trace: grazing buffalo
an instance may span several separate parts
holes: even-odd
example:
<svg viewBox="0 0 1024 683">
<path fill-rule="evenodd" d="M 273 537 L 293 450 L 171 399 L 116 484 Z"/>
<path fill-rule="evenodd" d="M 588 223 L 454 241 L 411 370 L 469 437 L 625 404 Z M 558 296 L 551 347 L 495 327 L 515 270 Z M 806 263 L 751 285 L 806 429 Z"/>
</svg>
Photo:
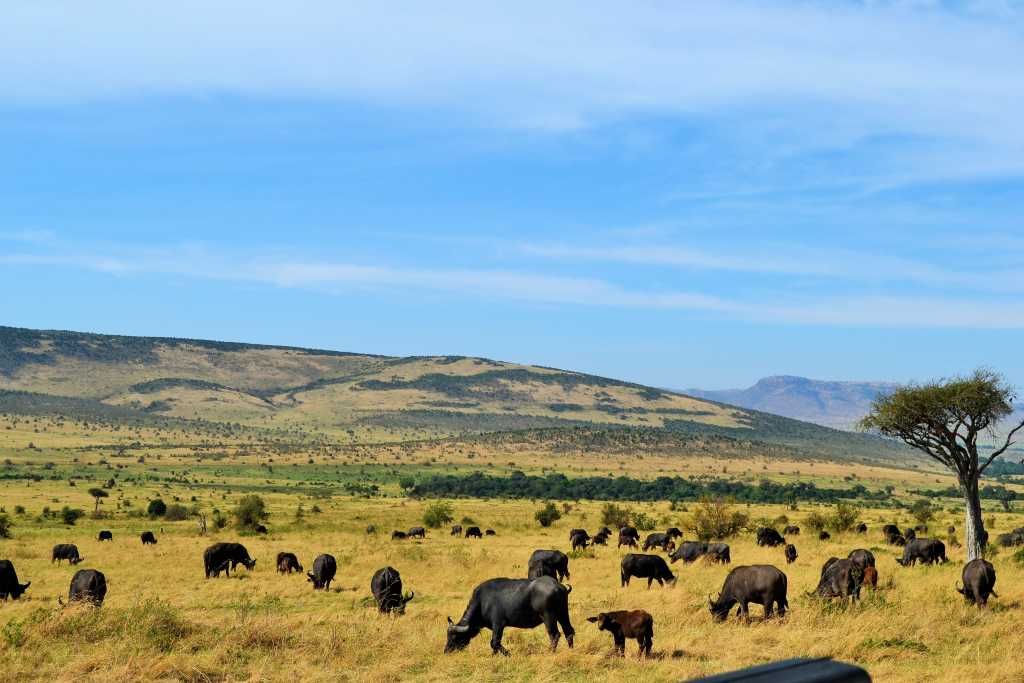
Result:
<svg viewBox="0 0 1024 683">
<path fill-rule="evenodd" d="M 882 527 L 883 536 L 888 544 L 895 545 L 894 541 L 896 537 L 903 536 L 897 526 L 893 524 L 887 524 Z"/>
<path fill-rule="evenodd" d="M 402 582 L 399 572 L 392 567 L 388 566 L 376 571 L 371 580 L 371 590 L 381 613 L 393 613 L 404 614 L 406 603 L 413 599 L 414 592 L 403 595 L 402 590 Z"/>
<path fill-rule="evenodd" d="M 727 564 L 731 563 L 730 545 L 723 543 L 711 543 L 707 545 L 706 557 L 710 562 Z"/>
<path fill-rule="evenodd" d="M 817 589 L 808 594 L 823 598 L 850 597 L 852 602 L 858 600 L 863 579 L 863 570 L 852 561 L 848 559 L 841 559 L 831 558 L 835 561 L 828 562 L 824 568 Z"/>
<path fill-rule="evenodd" d="M 819 534 L 819 540 L 823 541 L 828 540 L 831 538 L 830 534 L 826 531 L 822 530 Z"/>
<path fill-rule="evenodd" d="M 790 535 L 800 535 L 800 527 L 792 525 L 786 526 L 783 530 L 783 534 L 787 536 Z"/>
<path fill-rule="evenodd" d="M 9 597 L 17 601 L 21 596 L 30 586 L 31 582 L 20 584 L 17 575 L 13 565 L 9 560 L 0 560 L 0 599 L 6 601 Z"/>
<path fill-rule="evenodd" d="M 600 613 L 596 616 L 587 618 L 588 622 L 597 623 L 599 630 L 607 631 L 612 634 L 615 647 L 619 654 L 624 656 L 626 638 L 633 638 L 637 640 L 639 647 L 638 657 L 650 656 L 653 638 L 653 618 L 648 612 L 641 610 L 627 611 L 623 610 L 605 613 Z"/>
<path fill-rule="evenodd" d="M 903 535 L 907 542 L 912 541 L 916 539 L 916 531 L 912 528 L 909 527 L 904 530 Z"/>
<path fill-rule="evenodd" d="M 785 547 L 784 552 L 787 564 L 791 564 L 797 559 L 798 555 L 795 546 L 792 544 L 787 544 Z"/>
<path fill-rule="evenodd" d="M 574 551 L 586 548 L 590 540 L 590 538 L 585 531 L 579 531 L 571 536 L 571 546 Z"/>
<path fill-rule="evenodd" d="M 756 530 L 757 545 L 762 546 L 774 547 L 785 543 L 785 539 L 774 529 L 765 527 L 762 527 Z"/>
<path fill-rule="evenodd" d="M 605 535 L 603 536 L 608 537 L 610 536 L 612 532 L 610 528 L 606 526 L 604 526 L 596 533 L 599 535 Z"/>
<path fill-rule="evenodd" d="M 907 541 L 902 534 L 896 536 L 891 538 L 891 544 L 902 547 L 906 545 Z"/>
<path fill-rule="evenodd" d="M 496 536 L 496 531 L 492 529 L 486 529 L 484 533 L 487 536 Z"/>
<path fill-rule="evenodd" d="M 141 534 L 141 541 L 143 545 L 157 544 L 157 540 L 154 534 L 150 531 L 146 531 Z"/>
<path fill-rule="evenodd" d="M 565 553 L 557 550 L 548 550 L 538 549 L 533 552 L 528 563 L 528 578 L 533 579 L 543 576 L 550 576 L 561 582 L 565 578 L 569 578 L 568 557 Z"/>
<path fill-rule="evenodd" d="M 979 558 L 967 563 L 963 569 L 962 578 L 963 587 L 956 586 L 956 590 L 964 596 L 968 602 L 982 607 L 986 606 L 989 595 L 998 597 L 994 590 L 996 575 L 993 565 L 984 559 Z"/>
<path fill-rule="evenodd" d="M 409 529 L 407 533 L 407 537 L 412 538 L 418 538 L 425 539 L 426 531 L 424 527 L 414 527 Z"/>
<path fill-rule="evenodd" d="M 1003 547 L 1010 547 L 1020 545 L 1024 545 L 1024 527 L 1023 527 L 1012 530 L 1011 532 L 1000 534 L 997 538 L 997 544 Z M 956 533 L 954 529 L 954 532 L 950 532 L 950 534 Z"/>
<path fill-rule="evenodd" d="M 608 536 L 602 533 L 598 533 L 598 534 L 594 536 L 591 540 L 594 545 L 600 545 L 607 546 L 607 540 Z"/>
<path fill-rule="evenodd" d="M 465 531 L 465 538 L 475 537 L 476 538 L 483 538 L 483 535 L 479 527 L 475 526 L 469 526 Z"/>
<path fill-rule="evenodd" d="M 621 562 L 621 583 L 622 587 L 628 586 L 632 577 L 648 579 L 648 590 L 656 579 L 661 587 L 667 580 L 673 587 L 678 579 L 671 571 L 663 558 L 656 555 L 637 554 L 629 553 L 624 556 Z"/>
<path fill-rule="evenodd" d="M 519 579 L 497 578 L 483 582 L 475 588 L 465 612 L 457 624 L 448 618 L 447 639 L 444 651 L 448 653 L 464 649 L 483 627 L 492 630 L 490 645 L 493 653 L 509 654 L 508 650 L 501 645 L 504 628 L 534 628 L 543 623 L 548 633 L 552 652 L 556 649 L 560 636 L 558 628 L 560 624 L 569 647 L 572 647 L 575 632 L 569 619 L 568 598 L 571 588 L 565 587 L 549 576 L 545 576 L 535 579 Z"/>
<path fill-rule="evenodd" d="M 926 525 L 921 524 L 914 526 L 914 531 L 918 533 L 927 533 L 928 529 Z"/>
<path fill-rule="evenodd" d="M 313 584 L 314 590 L 329 590 L 329 585 L 333 580 L 337 570 L 337 564 L 335 558 L 329 554 L 321 554 L 315 558 L 312 572 L 307 572 L 307 580 Z"/>
<path fill-rule="evenodd" d="M 945 545 L 937 539 L 919 538 L 907 542 L 904 548 L 903 557 L 895 560 L 904 567 L 915 565 L 918 560 L 925 564 L 942 563 L 946 562 Z"/>
<path fill-rule="evenodd" d="M 875 567 L 876 563 L 874 555 L 869 550 L 863 549 L 855 549 L 849 553 L 848 557 L 852 562 L 863 570 L 867 567 Z"/>
<path fill-rule="evenodd" d="M 623 546 L 634 548 L 638 548 L 638 538 L 630 534 L 620 531 L 617 547 L 621 548 Z"/>
<path fill-rule="evenodd" d="M 666 535 L 670 538 L 682 538 L 683 534 L 677 527 L 671 527 L 666 530 Z"/>
<path fill-rule="evenodd" d="M 103 541 L 112 541 L 112 532 L 108 530 L 101 530 L 98 535 L 98 541 L 102 542 Z"/>
<path fill-rule="evenodd" d="M 454 525 L 451 528 L 450 536 L 461 536 L 463 531 L 462 525 Z"/>
<path fill-rule="evenodd" d="M 265 525 L 261 524 L 255 524 L 254 531 L 259 534 L 264 535 L 268 533 L 268 529 Z"/>
<path fill-rule="evenodd" d="M 878 574 L 876 568 L 873 566 L 868 566 L 864 568 L 863 585 L 867 586 L 873 589 L 877 587 L 878 579 Z"/>
<path fill-rule="evenodd" d="M 748 603 L 763 604 L 766 619 L 773 616 L 773 606 L 777 605 L 779 616 L 784 616 L 788 604 L 787 597 L 788 582 L 785 574 L 771 565 L 739 566 L 730 572 L 717 599 L 713 601 L 709 594 L 709 606 L 711 613 L 716 620 L 721 621 L 726 619 L 732 607 L 738 603 L 740 607 L 739 614 L 749 621 Z"/>
<path fill-rule="evenodd" d="M 83 569 L 76 572 L 72 578 L 69 590 L 69 602 L 81 601 L 90 603 L 98 607 L 102 605 L 107 591 L 107 587 L 105 577 L 102 572 L 92 569 Z"/>
<path fill-rule="evenodd" d="M 685 563 L 690 563 L 695 561 L 708 552 L 709 544 L 705 542 L 695 541 L 683 541 L 674 552 L 669 556 L 672 564 L 681 559 Z"/>
<path fill-rule="evenodd" d="M 862 522 L 858 524 L 856 528 L 856 532 L 862 534 L 867 532 L 868 528 L 866 524 Z"/>
<path fill-rule="evenodd" d="M 248 570 L 253 570 L 257 561 L 250 557 L 245 547 L 238 543 L 217 543 L 207 548 L 204 552 L 204 565 L 206 577 L 217 576 L 222 570 L 229 578 L 229 568 L 234 571 L 240 563 Z"/>
<path fill-rule="evenodd" d="M 409 537 L 404 531 L 394 530 L 391 536 L 392 540 L 403 540 Z"/>
<path fill-rule="evenodd" d="M 589 539 L 589 535 L 585 529 L 578 528 L 574 528 L 569 531 L 569 540 L 572 541 L 573 536 L 582 535 Z"/>
<path fill-rule="evenodd" d="M 288 552 L 279 552 L 276 559 L 277 571 L 282 574 L 286 573 L 290 574 L 293 572 L 302 572 L 303 568 L 299 562 L 295 554 Z"/>
<path fill-rule="evenodd" d="M 647 551 L 653 548 L 659 548 L 665 552 L 669 552 L 675 548 L 675 544 L 667 533 L 652 533 L 647 536 L 643 545 L 643 550 Z"/>
<path fill-rule="evenodd" d="M 53 547 L 51 563 L 55 561 L 59 565 L 63 560 L 67 560 L 71 565 L 75 565 L 85 560 L 80 555 L 77 546 L 73 544 L 58 544 Z"/>
<path fill-rule="evenodd" d="M 830 567 L 835 563 L 839 561 L 839 557 L 830 557 L 823 565 L 821 571 L 821 576 L 824 576 Z"/>
<path fill-rule="evenodd" d="M 368 535 L 375 535 L 377 532 L 376 526 L 371 524 L 366 527 L 365 533 Z"/>
</svg>

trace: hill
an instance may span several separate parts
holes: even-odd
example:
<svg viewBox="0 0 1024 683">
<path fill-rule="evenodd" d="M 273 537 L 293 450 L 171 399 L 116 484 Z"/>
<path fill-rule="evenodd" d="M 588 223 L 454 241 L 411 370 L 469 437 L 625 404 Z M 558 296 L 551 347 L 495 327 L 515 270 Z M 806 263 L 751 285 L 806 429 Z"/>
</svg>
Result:
<svg viewBox="0 0 1024 683">
<path fill-rule="evenodd" d="M 894 390 L 899 385 L 892 382 L 851 382 L 815 380 L 796 376 L 774 376 L 761 379 L 753 386 L 746 389 L 713 390 L 687 389 L 687 393 L 693 396 L 770 413 L 843 430 L 850 430 L 861 417 L 866 414 L 875 398 L 880 394 Z"/>
<path fill-rule="evenodd" d="M 400 441 L 478 433 L 577 427 L 624 428 L 727 437 L 746 442 L 778 443 L 817 457 L 901 460 L 907 452 L 873 437 L 846 433 L 714 400 L 571 371 L 462 356 L 399 357 L 288 347 L 170 338 L 118 336 L 0 327 L 0 390 L 4 390 L 2 409 L 8 413 L 100 415 L 109 420 L 194 421 L 204 424 L 221 423 L 240 429 L 284 431 L 343 442 Z"/>
</svg>

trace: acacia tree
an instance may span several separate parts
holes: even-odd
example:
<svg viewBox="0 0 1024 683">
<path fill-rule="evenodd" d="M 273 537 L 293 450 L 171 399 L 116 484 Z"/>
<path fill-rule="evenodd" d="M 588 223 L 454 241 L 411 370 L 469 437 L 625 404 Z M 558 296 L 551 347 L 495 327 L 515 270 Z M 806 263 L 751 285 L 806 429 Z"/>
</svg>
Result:
<svg viewBox="0 0 1024 683">
<path fill-rule="evenodd" d="M 941 463 L 955 474 L 965 502 L 965 543 L 968 560 L 981 558 L 987 536 L 983 524 L 978 479 L 988 466 L 1014 444 L 1013 437 L 1024 425 L 1024 420 L 1009 430 L 1000 446 L 980 458 L 978 450 L 978 438 L 982 435 L 994 435 L 997 424 L 1013 412 L 1014 391 L 1001 376 L 991 370 L 979 369 L 969 376 L 904 387 L 875 400 L 868 415 L 861 420 L 861 427 L 901 441 Z"/>
<path fill-rule="evenodd" d="M 95 500 L 95 512 L 98 512 L 98 508 L 102 498 L 105 498 L 109 496 L 108 492 L 100 488 L 90 488 L 88 492 Z"/>
</svg>

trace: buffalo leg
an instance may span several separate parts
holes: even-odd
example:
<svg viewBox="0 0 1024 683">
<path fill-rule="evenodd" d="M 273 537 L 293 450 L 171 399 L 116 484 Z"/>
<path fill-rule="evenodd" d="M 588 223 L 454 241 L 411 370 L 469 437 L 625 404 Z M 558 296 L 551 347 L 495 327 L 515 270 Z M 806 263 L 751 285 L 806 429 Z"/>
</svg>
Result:
<svg viewBox="0 0 1024 683">
<path fill-rule="evenodd" d="M 652 636 L 648 633 L 643 633 L 639 639 L 638 637 L 639 651 L 638 656 L 642 658 L 648 656 L 649 658 L 652 645 Z"/>
<path fill-rule="evenodd" d="M 622 573 L 621 576 L 621 587 L 625 587 L 629 585 L 630 577 L 627 573 Z"/>
<path fill-rule="evenodd" d="M 621 634 L 613 634 L 614 645 L 615 649 L 620 656 L 624 656 L 625 652 L 625 637 Z"/>
<path fill-rule="evenodd" d="M 651 588 L 654 578 L 648 578 L 648 587 L 647 585 L 648 590 Z"/>
<path fill-rule="evenodd" d="M 552 616 L 545 616 L 544 622 L 549 638 L 551 651 L 554 652 L 557 648 L 560 637 L 556 618 Z"/>
<path fill-rule="evenodd" d="M 749 623 L 749 615 L 748 604 L 745 600 L 740 602 L 740 612 L 745 622 Z"/>
<path fill-rule="evenodd" d="M 574 636 L 575 632 L 569 619 L 567 610 L 565 613 L 558 617 L 558 621 L 561 626 L 562 630 L 567 642 L 567 646 L 571 649 L 574 644 Z"/>
<path fill-rule="evenodd" d="M 503 624 L 501 625 L 496 625 L 493 629 L 490 643 L 491 645 L 493 654 L 501 654 L 505 656 L 509 656 L 510 652 L 502 646 L 501 642 L 503 634 L 504 626 Z"/>
</svg>

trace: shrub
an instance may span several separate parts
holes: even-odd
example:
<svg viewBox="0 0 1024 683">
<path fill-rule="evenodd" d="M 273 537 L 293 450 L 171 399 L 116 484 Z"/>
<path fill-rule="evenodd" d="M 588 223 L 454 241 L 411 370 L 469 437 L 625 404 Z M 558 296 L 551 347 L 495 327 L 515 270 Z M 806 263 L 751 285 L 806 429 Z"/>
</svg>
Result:
<svg viewBox="0 0 1024 683">
<path fill-rule="evenodd" d="M 169 505 L 164 516 L 167 521 L 181 521 L 187 519 L 189 515 L 188 509 L 183 505 L 175 503 L 176 504 Z"/>
<path fill-rule="evenodd" d="M 84 510 L 71 508 L 67 506 L 64 506 L 61 511 L 61 518 L 64 524 L 70 526 L 75 524 L 77 520 L 86 515 Z"/>
<path fill-rule="evenodd" d="M 12 523 L 7 514 L 0 514 L 0 538 L 11 538 L 11 531 Z"/>
<path fill-rule="evenodd" d="M 854 506 L 844 502 L 838 502 L 835 507 L 835 511 L 828 520 L 828 526 L 835 531 L 840 533 L 852 530 L 858 522 L 859 510 Z"/>
<path fill-rule="evenodd" d="M 475 525 L 476 523 L 474 519 L 468 516 L 464 516 L 461 520 L 461 524 L 466 525 Z"/>
<path fill-rule="evenodd" d="M 829 519 L 827 518 L 821 513 L 817 511 L 813 511 L 804 518 L 804 526 L 817 533 L 819 533 L 829 525 Z"/>
<path fill-rule="evenodd" d="M 704 541 L 728 538 L 735 535 L 749 525 L 749 518 L 747 514 L 735 509 L 720 498 L 718 499 L 704 499 L 696 506 L 687 529 L 693 532 L 699 539 Z"/>
<path fill-rule="evenodd" d="M 26 514 L 26 509 L 24 506 L 20 505 L 15 505 L 14 510 L 15 514 L 22 515 Z"/>
<path fill-rule="evenodd" d="M 1013 554 L 1012 559 L 1016 564 L 1020 565 L 1024 565 L 1024 547 L 1022 547 Z"/>
<path fill-rule="evenodd" d="M 268 515 L 265 509 L 265 504 L 261 497 L 255 494 L 251 494 L 241 498 L 234 511 L 235 522 L 238 527 L 246 529 L 255 529 Z"/>
<path fill-rule="evenodd" d="M 602 524 L 613 529 L 619 529 L 630 524 L 631 512 L 628 508 L 619 506 L 613 503 L 607 503 L 602 507 L 601 520 Z"/>
<path fill-rule="evenodd" d="M 548 501 L 544 507 L 536 511 L 534 515 L 535 519 L 541 526 L 546 528 L 551 526 L 556 521 L 560 519 L 562 515 L 554 503 Z"/>
<path fill-rule="evenodd" d="M 632 518 L 633 525 L 640 531 L 651 531 L 656 528 L 657 521 L 654 517 L 642 512 L 638 512 L 633 515 Z"/>
<path fill-rule="evenodd" d="M 922 525 L 926 525 L 934 518 L 935 512 L 931 502 L 926 499 L 919 499 L 912 504 L 910 508 L 911 515 Z"/>
<path fill-rule="evenodd" d="M 160 517 L 165 515 L 168 507 L 162 499 L 156 499 L 149 502 L 147 509 L 147 514 L 151 517 Z"/>
<path fill-rule="evenodd" d="M 228 523 L 228 518 L 220 510 L 214 509 L 211 520 L 215 529 L 220 530 L 224 529 Z"/>
<path fill-rule="evenodd" d="M 453 521 L 453 508 L 451 504 L 446 502 L 435 502 L 428 506 L 423 515 L 423 523 L 430 528 L 438 528 Z"/>
</svg>

